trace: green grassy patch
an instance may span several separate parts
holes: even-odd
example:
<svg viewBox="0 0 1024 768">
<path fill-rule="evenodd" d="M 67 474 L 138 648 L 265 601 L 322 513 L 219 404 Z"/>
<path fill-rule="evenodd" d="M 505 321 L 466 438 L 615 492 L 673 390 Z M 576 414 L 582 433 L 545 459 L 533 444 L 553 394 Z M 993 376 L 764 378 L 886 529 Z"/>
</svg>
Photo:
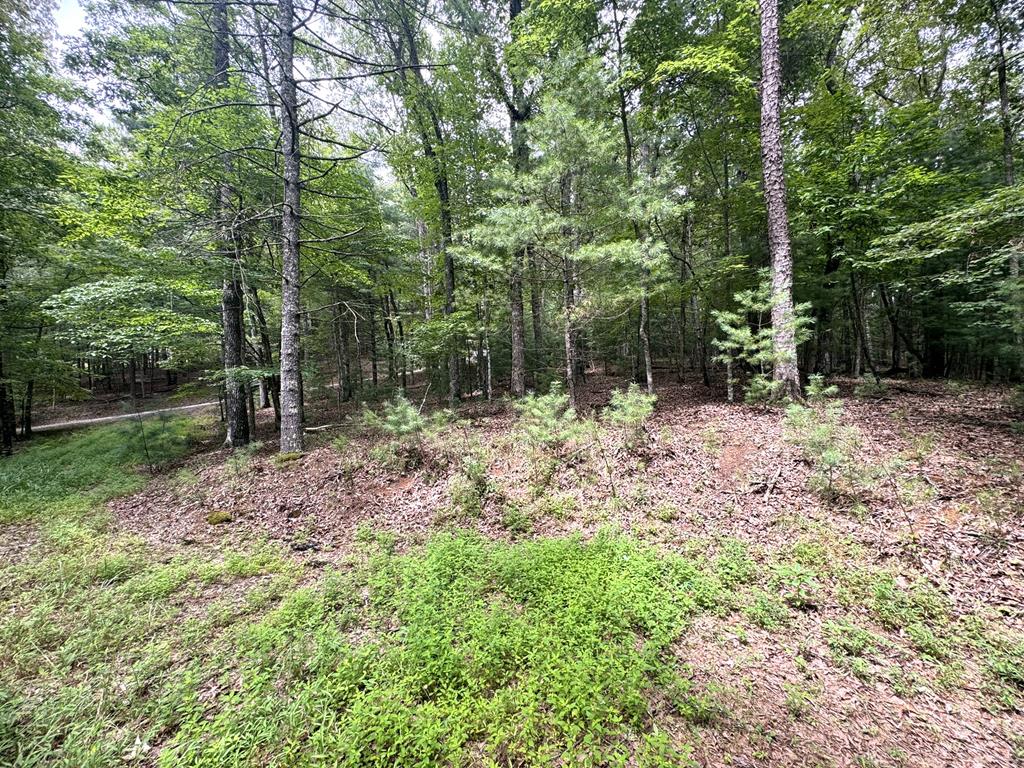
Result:
<svg viewBox="0 0 1024 768">
<path fill-rule="evenodd" d="M 110 498 L 135 491 L 144 486 L 146 481 L 139 468 L 156 467 L 184 454 L 197 433 L 194 419 L 181 417 L 129 421 L 60 435 L 41 437 L 0 463 L 0 523 L 36 518 L 45 513 L 48 518 L 75 516 L 95 510 L 98 505 Z"/>
<path fill-rule="evenodd" d="M 210 719 L 196 706 L 164 755 L 165 766 L 257 765 L 270 759 L 289 766 L 319 765 L 327 754 L 339 764 L 357 766 L 498 764 L 547 765 L 557 763 L 591 765 L 655 764 L 654 756 L 686 765 L 686 745 L 672 745 L 659 730 L 650 700 L 656 686 L 689 693 L 687 683 L 679 678 L 669 650 L 693 614 L 702 610 L 715 587 L 705 572 L 680 558 L 664 556 L 625 537 L 609 534 L 593 540 L 558 539 L 510 544 L 490 542 L 474 534 L 439 535 L 415 553 L 374 555 L 364 571 L 328 578 L 320 588 L 295 591 L 270 616 L 240 632 L 234 657 L 247 660 L 238 674 L 232 672 L 222 680 L 217 714 Z M 690 716 L 697 698 L 678 696 L 679 716 Z"/>
</svg>

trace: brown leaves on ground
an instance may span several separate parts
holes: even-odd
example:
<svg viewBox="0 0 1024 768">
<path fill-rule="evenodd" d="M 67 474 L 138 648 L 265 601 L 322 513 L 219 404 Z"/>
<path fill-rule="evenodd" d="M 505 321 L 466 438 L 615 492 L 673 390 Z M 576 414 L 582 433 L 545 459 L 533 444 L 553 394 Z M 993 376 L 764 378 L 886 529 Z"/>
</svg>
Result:
<svg viewBox="0 0 1024 768">
<path fill-rule="evenodd" d="M 647 445 L 628 450 L 619 433 L 604 428 L 599 448 L 585 435 L 548 458 L 534 456 L 516 433 L 514 412 L 503 403 L 468 403 L 459 411 L 461 421 L 429 441 L 421 465 L 401 472 L 373 449 L 382 441 L 357 427 L 355 421 L 307 435 L 314 444 L 300 460 L 277 464 L 271 440 L 253 456 L 229 459 L 222 449 L 195 456 L 180 470 L 160 477 L 145 491 L 112 503 L 117 528 L 165 547 L 183 548 L 265 538 L 290 543 L 298 556 L 320 563 L 345 557 L 360 526 L 395 534 L 400 548 L 421 541 L 440 527 L 454 523 L 500 538 L 592 533 L 609 523 L 666 548 L 684 549 L 695 540 L 739 539 L 759 554 L 785 552 L 810 531 L 824 531 L 824 541 L 853 545 L 867 566 L 893 569 L 905 584 L 922 578 L 942 589 L 957 616 L 981 612 L 1009 630 L 1024 630 L 1024 439 L 1000 389 L 952 388 L 942 383 L 900 382 L 879 399 L 844 399 L 844 422 L 859 429 L 864 447 L 859 460 L 882 471 L 858 499 L 824 499 L 808 486 L 814 469 L 783 436 L 783 410 L 731 404 L 701 385 L 662 383 Z M 979 661 L 967 658 L 956 685 L 942 683 L 943 667 L 907 653 L 907 638 L 892 632 L 872 664 L 917 681 L 915 694 L 899 695 L 882 675 L 857 676 L 834 659 L 821 626 L 844 618 L 849 607 L 827 604 L 796 612 L 791 624 L 767 632 L 736 616 L 704 618 L 684 636 L 679 663 L 694 670 L 694 686 L 706 688 L 727 714 L 706 724 L 680 724 L 697 743 L 695 756 L 703 766 L 1005 766 L 1013 764 L 1015 740 L 1024 736 L 1021 714 L 997 710 L 985 699 Z M 474 509 L 456 503 L 464 456 L 478 456 L 486 465 L 486 484 Z M 580 411 L 584 417 L 602 409 L 620 380 L 591 378 Z M 212 526 L 206 519 L 216 509 L 232 521 Z M 344 432 L 347 440 L 340 450 L 330 442 Z"/>
</svg>

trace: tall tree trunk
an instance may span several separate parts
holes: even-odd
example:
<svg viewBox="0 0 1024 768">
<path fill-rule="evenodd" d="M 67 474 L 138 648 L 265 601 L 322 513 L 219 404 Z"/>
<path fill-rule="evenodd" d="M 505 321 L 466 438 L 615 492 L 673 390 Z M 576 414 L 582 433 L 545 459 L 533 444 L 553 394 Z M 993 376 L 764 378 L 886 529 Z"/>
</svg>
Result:
<svg viewBox="0 0 1024 768">
<path fill-rule="evenodd" d="M 509 278 L 509 295 L 511 338 L 511 374 L 510 389 L 513 397 L 523 397 L 526 389 L 525 321 L 524 316 L 523 278 L 526 259 L 527 246 L 514 253 Z M 526 103 L 522 78 L 513 70 L 510 74 L 512 82 L 512 96 L 508 105 L 512 151 L 513 170 L 517 177 L 525 174 L 528 168 L 529 154 L 525 125 L 530 106 Z M 509 0 L 509 30 L 513 29 L 516 20 L 522 11 L 522 0 Z"/>
<path fill-rule="evenodd" d="M 1013 152 L 1013 131 L 1009 95 L 1007 58 L 1005 48 L 1005 33 L 1000 5 L 996 0 L 990 0 L 990 5 L 996 30 L 997 54 L 997 76 L 999 93 L 1000 119 L 1002 131 L 1002 147 L 1005 185 L 1009 187 L 1015 185 L 1015 172 Z M 1009 247 L 1008 260 L 1008 271 L 1011 288 L 1010 299 L 1013 304 L 1013 315 L 1015 322 L 1014 334 L 1017 357 L 1015 375 L 1020 376 L 1024 370 L 1024 296 L 1021 291 L 1020 252 L 1024 247 L 1024 239 L 1016 238 L 1016 242 Z"/>
<path fill-rule="evenodd" d="M 388 379 L 392 386 L 396 379 L 395 340 L 395 331 L 394 324 L 389 307 L 389 301 L 386 295 L 382 294 L 379 299 L 381 307 L 383 330 L 384 328 L 387 351 Z"/>
<path fill-rule="evenodd" d="M 564 325 L 563 336 L 565 356 L 565 378 L 570 407 L 576 408 L 577 404 L 576 379 L 576 354 L 575 333 L 573 316 L 574 300 L 573 268 L 570 256 L 565 256 L 563 260 L 563 281 Z"/>
<path fill-rule="evenodd" d="M 854 313 L 854 322 L 857 336 L 859 340 L 861 353 L 876 383 L 880 383 L 880 377 L 872 356 L 868 337 L 865 316 L 863 311 L 861 291 L 859 287 L 855 272 L 851 269 L 850 275 L 852 300 Z"/>
<path fill-rule="evenodd" d="M 251 304 L 251 315 L 255 318 L 255 322 L 259 339 L 263 366 L 267 368 L 273 368 L 273 352 L 269 328 L 259 295 L 256 287 L 251 284 L 248 288 Z M 264 378 L 261 390 L 261 409 L 271 403 L 275 413 L 275 422 L 280 423 L 280 376 L 272 375 Z"/>
<path fill-rule="evenodd" d="M 795 339 L 792 276 L 793 270 L 786 205 L 786 190 L 783 166 L 783 142 L 780 111 L 781 89 L 781 70 L 779 48 L 779 19 L 778 0 L 760 0 L 762 76 L 760 86 L 761 114 L 760 130 L 765 196 L 767 208 L 769 245 L 771 257 L 772 318 L 775 359 L 773 378 L 780 386 L 780 395 L 794 399 L 801 398 Z"/>
<path fill-rule="evenodd" d="M 908 353 L 914 357 L 920 364 L 924 365 L 924 358 L 904 329 L 903 325 L 898 322 L 898 317 L 897 310 L 894 306 L 895 300 L 889 296 L 888 292 L 884 285 L 879 284 L 879 289 L 882 305 L 889 319 L 893 332 L 902 340 L 904 347 Z"/>
<path fill-rule="evenodd" d="M 399 361 L 401 368 L 401 385 L 404 392 L 408 388 L 405 350 L 404 326 L 393 291 L 389 290 L 388 296 L 397 325 L 397 334 L 399 350 Z"/>
<path fill-rule="evenodd" d="M 21 438 L 26 440 L 32 436 L 32 412 L 34 392 L 34 379 L 29 379 L 26 384 L 26 390 L 22 400 L 22 417 L 21 421 L 22 425 Z"/>
<path fill-rule="evenodd" d="M 280 449 L 282 453 L 303 451 L 303 432 L 301 418 L 300 311 L 300 156 L 296 88 L 293 69 L 295 20 L 292 0 L 278 0 L 278 13 L 280 68 L 280 97 L 284 186 L 281 229 L 282 241 L 282 298 L 280 360 L 281 374 L 281 416 Z"/>
<path fill-rule="evenodd" d="M 525 367 L 525 329 L 523 291 L 523 273 L 524 259 L 522 251 L 517 251 L 513 256 L 513 263 L 509 278 L 509 295 L 511 338 L 511 371 L 510 390 L 513 397 L 522 397 L 526 390 Z"/>
<path fill-rule="evenodd" d="M 543 341 L 543 296 L 539 268 L 534 248 L 529 248 L 526 255 L 530 284 L 530 299 L 531 325 L 533 340 L 533 358 L 532 365 L 534 369 L 533 377 L 535 378 L 536 371 L 546 366 L 547 362 Z"/>
<path fill-rule="evenodd" d="M 242 311 L 243 299 L 240 282 L 236 276 L 229 276 L 223 280 L 222 295 L 223 360 L 225 375 L 226 429 L 225 447 L 238 447 L 246 445 L 250 440 L 250 433 L 247 415 L 245 383 L 238 378 L 237 369 L 243 366 L 244 332 Z"/>
<path fill-rule="evenodd" d="M 614 34 L 616 45 L 615 51 L 618 80 L 617 92 L 618 98 L 618 115 L 623 136 L 626 179 L 627 184 L 631 189 L 634 183 L 635 171 L 634 155 L 635 149 L 629 120 L 626 90 L 624 86 L 624 69 L 623 62 L 624 50 L 618 6 L 616 0 L 611 1 Z M 643 362 L 645 387 L 648 394 L 653 394 L 654 390 L 652 360 L 649 336 L 649 271 L 646 266 L 641 266 L 641 288 L 638 330 L 639 352 Z M 645 240 L 641 222 L 634 219 L 632 223 L 636 240 L 641 243 Z"/>
<path fill-rule="evenodd" d="M 15 409 L 11 385 L 4 379 L 4 355 L 0 350 L 0 455 L 12 456 L 15 437 Z"/>
<path fill-rule="evenodd" d="M 688 211 L 684 214 L 683 227 L 682 257 L 680 261 L 680 270 L 679 274 L 680 286 L 678 313 L 679 331 L 677 381 L 682 382 L 685 377 L 687 314 L 688 298 L 685 289 L 685 284 L 688 279 L 688 272 L 693 249 L 693 225 L 691 213 Z M 695 328 L 694 341 L 696 347 L 696 328 L 697 318 L 695 314 L 692 319 Z"/>
<path fill-rule="evenodd" d="M 339 385 L 342 400 L 347 401 L 352 398 L 354 391 L 354 385 L 351 367 L 351 353 L 349 343 L 349 326 L 343 314 L 336 307 L 334 320 L 337 326 Z"/>
<path fill-rule="evenodd" d="M 374 304 L 371 296 L 368 309 L 369 337 L 369 349 L 371 361 L 371 371 L 372 383 L 375 388 L 378 384 L 378 366 L 377 349 L 376 326 L 376 316 Z"/>
<path fill-rule="evenodd" d="M 232 164 L 225 158 L 222 168 L 225 178 L 218 186 L 217 203 L 218 229 L 220 233 L 220 255 L 225 262 L 222 286 L 221 305 L 223 366 L 225 375 L 226 434 L 224 445 L 232 448 L 246 445 L 250 440 L 245 385 L 238 377 L 236 370 L 244 365 L 244 304 L 239 271 L 239 251 L 232 221 L 231 202 L 232 191 L 226 180 Z M 213 56 L 214 61 L 213 86 L 221 91 L 229 86 L 230 40 L 227 0 L 216 0 L 212 6 Z"/>
<path fill-rule="evenodd" d="M 425 157 L 432 170 L 433 182 L 438 201 L 440 232 L 439 250 L 443 261 L 444 283 L 444 297 L 443 314 L 450 322 L 455 312 L 455 266 L 451 248 L 453 225 L 447 160 L 444 156 L 445 136 L 437 104 L 432 99 L 429 85 L 420 66 L 418 36 L 418 21 L 409 16 L 406 3 L 402 1 L 398 20 L 402 41 L 392 40 L 392 47 L 396 62 L 410 66 L 400 68 L 399 75 L 407 85 L 406 78 L 410 76 L 416 81 L 406 94 L 416 100 L 415 116 Z M 449 405 L 454 409 L 461 397 L 460 358 L 459 345 L 451 339 L 448 357 Z"/>
</svg>

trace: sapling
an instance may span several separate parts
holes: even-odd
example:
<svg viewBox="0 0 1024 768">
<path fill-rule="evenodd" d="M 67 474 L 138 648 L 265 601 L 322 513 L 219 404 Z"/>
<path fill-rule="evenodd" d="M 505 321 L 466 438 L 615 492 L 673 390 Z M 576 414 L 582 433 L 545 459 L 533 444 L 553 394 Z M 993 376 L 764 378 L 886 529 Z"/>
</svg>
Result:
<svg viewBox="0 0 1024 768">
<path fill-rule="evenodd" d="M 734 374 L 737 368 L 744 367 L 751 371 L 744 393 L 744 400 L 749 404 L 770 402 L 778 399 L 782 390 L 782 382 L 773 379 L 773 370 L 784 361 L 775 348 L 773 330 L 770 320 L 777 298 L 773 298 L 766 276 L 762 280 L 756 288 L 738 292 L 734 297 L 737 307 L 734 311 L 717 311 L 712 313 L 723 335 L 712 342 L 719 352 L 714 359 L 727 367 L 728 399 L 732 402 L 735 382 Z M 807 338 L 812 320 L 806 315 L 810 305 L 802 304 L 795 307 L 791 317 L 792 331 L 797 345 Z"/>
<path fill-rule="evenodd" d="M 647 435 L 646 425 L 653 412 L 657 396 L 644 393 L 634 381 L 625 391 L 619 390 L 612 391 L 609 408 L 604 412 L 604 421 L 622 429 L 625 435 L 627 448 L 634 451 Z"/>
</svg>

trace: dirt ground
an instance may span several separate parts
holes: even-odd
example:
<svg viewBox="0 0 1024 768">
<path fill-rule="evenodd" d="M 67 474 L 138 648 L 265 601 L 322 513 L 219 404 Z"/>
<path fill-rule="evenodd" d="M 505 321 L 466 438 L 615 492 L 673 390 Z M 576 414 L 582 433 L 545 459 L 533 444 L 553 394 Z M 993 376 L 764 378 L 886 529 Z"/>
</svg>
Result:
<svg viewBox="0 0 1024 768">
<path fill-rule="evenodd" d="M 541 478 L 515 428 L 516 411 L 505 401 L 467 403 L 420 467 L 402 471 L 372 452 L 379 439 L 360 426 L 356 411 L 312 413 L 311 422 L 333 425 L 307 433 L 309 452 L 293 462 L 275 462 L 271 422 L 263 422 L 265 443 L 250 459 L 228 461 L 227 453 L 211 445 L 154 481 L 144 492 L 112 502 L 116 529 L 173 551 L 263 539 L 285 542 L 307 564 L 338 562 L 364 527 L 395 534 L 399 547 L 413 545 L 445 525 L 469 526 L 495 538 L 592 534 L 604 526 L 614 525 L 660 546 L 685 552 L 690 542 L 732 537 L 769 556 L 810 537 L 856 555 L 865 567 L 888 568 L 905 584 L 921 579 L 947 595 L 955 618 L 982 614 L 1009 631 L 1024 631 L 1024 434 L 1003 390 L 926 382 L 891 382 L 884 395 L 864 399 L 851 397 L 852 382 L 843 382 L 844 423 L 860 430 L 863 461 L 879 469 L 870 488 L 853 499 L 826 500 L 810 486 L 813 469 L 798 447 L 785 441 L 782 409 L 727 403 L 702 385 L 663 382 L 642 450 L 633 452 L 612 437 L 563 457 L 550 475 Z M 703 617 L 686 633 L 677 653 L 698 686 L 711 692 L 721 711 L 697 726 L 696 760 L 703 766 L 1008 766 L 1018 764 L 1024 747 L 1024 717 L 993 705 L 986 695 L 978 660 L 967 656 L 949 685 L 949 669 L 908 652 L 902 633 L 871 627 L 888 640 L 869 657 L 870 673 L 855 674 L 834 659 L 823 627 L 847 616 L 850 607 L 826 602 L 798 612 L 791 624 L 768 632 L 734 614 Z M 453 514 L 452 492 L 462 456 L 483 456 L 490 485 L 478 515 Z M 602 409 L 621 380 L 598 376 L 589 380 L 581 414 Z M 531 510 L 529 530 L 508 529 L 509 505 Z M 894 678 L 913 680 L 910 692 L 893 688 Z"/>
</svg>

